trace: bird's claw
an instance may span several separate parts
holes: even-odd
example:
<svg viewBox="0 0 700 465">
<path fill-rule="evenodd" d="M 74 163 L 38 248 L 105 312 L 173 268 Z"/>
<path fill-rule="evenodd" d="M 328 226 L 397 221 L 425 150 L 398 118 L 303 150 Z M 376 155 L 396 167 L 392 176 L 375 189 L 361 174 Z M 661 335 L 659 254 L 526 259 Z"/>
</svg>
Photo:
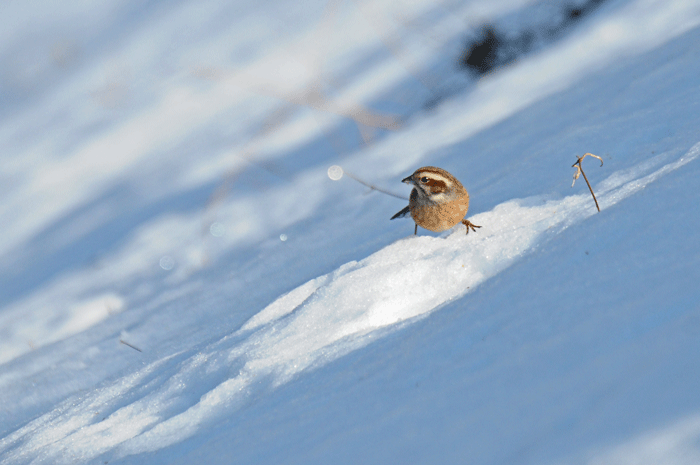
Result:
<svg viewBox="0 0 700 465">
<path fill-rule="evenodd" d="M 476 232 L 476 229 L 474 228 L 481 228 L 481 226 L 475 225 L 468 220 L 465 219 L 460 222 L 466 226 L 466 234 L 468 234 L 471 228 L 472 231 Z"/>
</svg>

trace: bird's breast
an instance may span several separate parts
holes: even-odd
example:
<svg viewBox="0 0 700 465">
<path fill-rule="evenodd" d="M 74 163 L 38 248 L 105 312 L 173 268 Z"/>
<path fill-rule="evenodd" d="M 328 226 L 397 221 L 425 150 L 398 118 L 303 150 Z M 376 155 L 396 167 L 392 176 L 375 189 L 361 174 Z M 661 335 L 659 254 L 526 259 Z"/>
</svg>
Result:
<svg viewBox="0 0 700 465">
<path fill-rule="evenodd" d="M 442 203 L 436 203 L 421 202 L 411 196 L 409 207 L 410 207 L 411 215 L 414 220 L 420 227 L 436 232 L 440 232 L 448 229 L 454 226 L 462 220 L 468 211 L 469 203 L 469 196 L 465 191 L 465 194 L 453 200 Z"/>
</svg>

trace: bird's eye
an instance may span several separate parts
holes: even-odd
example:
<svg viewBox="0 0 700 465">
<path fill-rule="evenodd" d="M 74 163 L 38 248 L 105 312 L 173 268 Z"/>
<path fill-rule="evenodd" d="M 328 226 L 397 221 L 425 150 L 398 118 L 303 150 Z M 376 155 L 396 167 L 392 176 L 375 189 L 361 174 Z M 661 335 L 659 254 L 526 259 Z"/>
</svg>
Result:
<svg viewBox="0 0 700 465">
<path fill-rule="evenodd" d="M 427 177 L 423 177 L 419 180 L 421 180 L 421 182 L 426 183 L 428 182 L 428 178 Z"/>
</svg>

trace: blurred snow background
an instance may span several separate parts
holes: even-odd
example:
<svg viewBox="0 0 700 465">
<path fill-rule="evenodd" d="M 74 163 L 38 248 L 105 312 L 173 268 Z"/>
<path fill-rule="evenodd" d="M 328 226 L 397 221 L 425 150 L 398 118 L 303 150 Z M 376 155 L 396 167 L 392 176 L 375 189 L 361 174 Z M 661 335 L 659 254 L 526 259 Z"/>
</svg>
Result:
<svg viewBox="0 0 700 465">
<path fill-rule="evenodd" d="M 0 38 L 0 458 L 3 463 L 303 463 L 645 463 L 694 464 L 700 462 L 700 286 L 697 198 L 700 146 L 700 3 L 688 0 L 401 2 L 382 1 L 116 2 L 4 2 Z M 412 221 L 388 221 L 406 202 L 368 189 L 347 176 L 333 182 L 327 172 L 333 166 L 400 196 L 409 192 L 399 181 L 421 165 L 439 165 L 456 175 L 471 193 L 470 219 L 484 228 L 465 237 L 463 229 L 414 237 Z M 458 65 L 471 44 L 477 44 L 489 24 L 505 44 L 529 44 L 511 56 L 505 51 L 487 73 L 474 73 Z M 602 156 L 604 167 L 589 158 L 584 164 L 603 209 L 598 214 L 582 179 L 571 189 L 572 163 L 585 151 Z"/>
</svg>

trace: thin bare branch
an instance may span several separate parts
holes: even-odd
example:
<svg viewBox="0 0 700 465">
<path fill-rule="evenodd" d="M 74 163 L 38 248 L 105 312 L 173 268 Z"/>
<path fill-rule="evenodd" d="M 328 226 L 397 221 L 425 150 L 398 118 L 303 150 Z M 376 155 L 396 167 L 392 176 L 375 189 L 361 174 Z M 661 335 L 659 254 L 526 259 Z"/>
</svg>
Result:
<svg viewBox="0 0 700 465">
<path fill-rule="evenodd" d="M 572 188 L 575 182 L 579 177 L 582 174 L 587 184 L 593 198 L 598 211 L 600 212 L 600 208 L 592 188 L 582 168 L 581 162 L 586 156 L 590 156 L 598 159 L 602 162 L 600 166 L 603 166 L 603 159 L 596 155 L 589 153 L 585 153 L 583 156 L 577 157 L 577 162 L 571 166 L 576 168 L 576 172 L 573 176 Z"/>
<path fill-rule="evenodd" d="M 378 187 L 370 183 L 364 181 L 346 171 L 343 172 L 352 179 L 362 184 L 371 189 L 385 194 L 391 196 L 405 200 L 409 200 L 408 198 L 391 192 Z"/>
<path fill-rule="evenodd" d="M 127 342 L 121 339 L 120 338 L 119 342 L 139 352 L 142 352 L 142 350 Z"/>
</svg>

